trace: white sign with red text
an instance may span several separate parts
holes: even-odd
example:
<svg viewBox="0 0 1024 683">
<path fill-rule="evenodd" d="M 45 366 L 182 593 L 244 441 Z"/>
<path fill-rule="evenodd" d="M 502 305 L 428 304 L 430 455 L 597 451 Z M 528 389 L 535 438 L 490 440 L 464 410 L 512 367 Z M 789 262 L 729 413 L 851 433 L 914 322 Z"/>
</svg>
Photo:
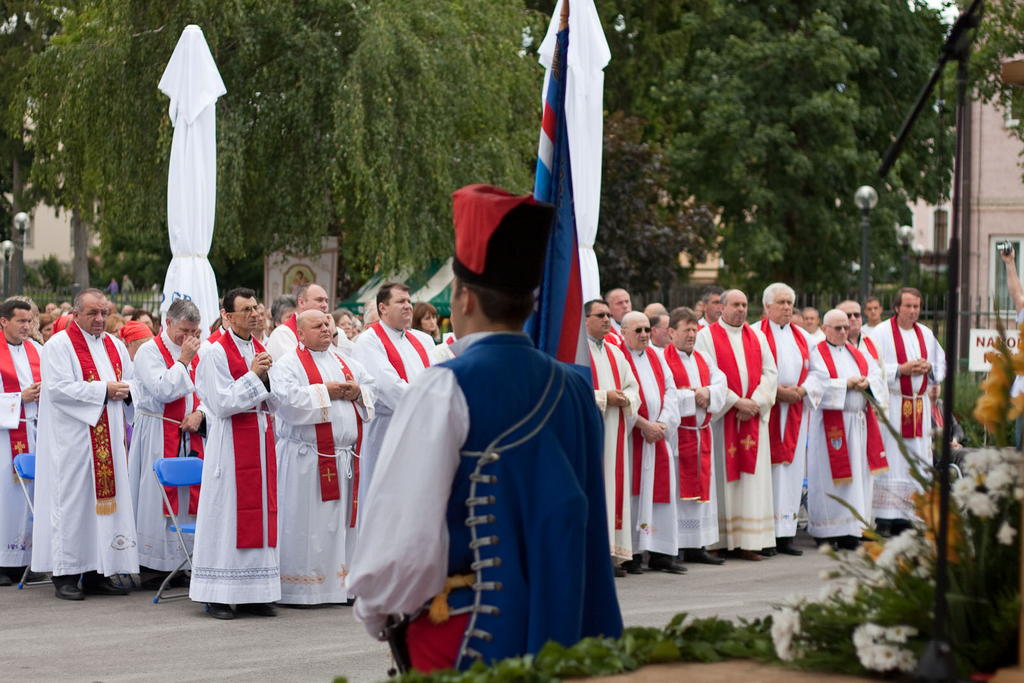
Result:
<svg viewBox="0 0 1024 683">
<path fill-rule="evenodd" d="M 1001 337 L 998 329 L 986 329 L 970 328 L 968 347 L 969 371 L 976 372 L 988 372 L 991 366 L 985 359 L 985 354 L 990 351 L 994 351 L 996 341 Z M 1018 330 L 1012 327 L 1005 332 L 1008 349 L 1012 352 L 1016 352 L 1020 344 L 1020 336 Z"/>
</svg>

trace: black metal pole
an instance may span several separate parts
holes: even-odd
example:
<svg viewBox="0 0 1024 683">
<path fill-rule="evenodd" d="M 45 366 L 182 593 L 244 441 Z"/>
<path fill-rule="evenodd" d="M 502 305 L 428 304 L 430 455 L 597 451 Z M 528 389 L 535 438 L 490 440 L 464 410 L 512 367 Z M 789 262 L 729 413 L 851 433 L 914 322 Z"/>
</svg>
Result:
<svg viewBox="0 0 1024 683">
<path fill-rule="evenodd" d="M 956 676 L 955 664 L 947 632 L 948 610 L 948 523 L 950 504 L 950 472 L 952 428 L 953 420 L 952 409 L 955 399 L 955 382 L 958 366 L 958 318 L 959 314 L 960 238 L 964 223 L 969 219 L 963 211 L 966 174 L 970 173 L 969 163 L 971 141 L 964 123 L 970 104 L 967 91 L 968 73 L 967 68 L 971 39 L 965 31 L 953 54 L 958 63 L 956 81 L 957 113 L 957 139 L 954 169 L 953 217 L 949 250 L 948 288 L 945 337 L 946 373 L 944 384 L 943 425 L 941 455 L 938 465 L 939 485 L 939 524 L 936 536 L 936 577 L 932 636 L 918 664 L 917 675 L 924 681 L 953 681 Z M 976 16 L 968 28 L 978 25 Z"/>
<path fill-rule="evenodd" d="M 870 284 L 871 270 L 869 245 L 870 235 L 870 208 L 861 208 L 861 262 L 860 267 L 861 271 L 860 286 L 860 301 L 865 302 L 870 295 Z"/>
</svg>

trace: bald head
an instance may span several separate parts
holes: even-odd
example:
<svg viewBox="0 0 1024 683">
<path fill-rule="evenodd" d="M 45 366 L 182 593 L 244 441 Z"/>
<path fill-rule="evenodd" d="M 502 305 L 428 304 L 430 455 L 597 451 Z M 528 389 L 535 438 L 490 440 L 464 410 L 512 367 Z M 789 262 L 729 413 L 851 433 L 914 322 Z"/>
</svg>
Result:
<svg viewBox="0 0 1024 683">
<path fill-rule="evenodd" d="M 313 351 L 324 351 L 331 345 L 331 333 L 327 321 L 328 315 L 318 310 L 312 309 L 299 313 L 296 318 L 298 338 L 303 345 Z"/>
<path fill-rule="evenodd" d="M 608 305 L 613 318 L 621 325 L 626 314 L 632 311 L 631 298 L 628 292 L 620 288 L 610 290 L 604 297 Z"/>
<path fill-rule="evenodd" d="M 837 309 L 831 309 L 825 315 L 821 327 L 825 335 L 827 342 L 835 346 L 844 346 L 848 340 L 848 333 L 850 328 L 847 314 L 841 310 Z"/>
<path fill-rule="evenodd" d="M 823 325 L 830 326 L 843 325 L 847 324 L 848 318 L 847 314 L 838 308 L 827 311 L 823 320 Z"/>
<path fill-rule="evenodd" d="M 297 311 L 301 313 L 308 310 L 316 310 L 322 313 L 327 313 L 328 309 L 328 297 L 325 289 L 317 284 L 309 284 L 300 289 L 297 298 Z"/>
<path fill-rule="evenodd" d="M 849 334 L 851 340 L 858 341 L 861 331 L 862 323 L 863 323 L 860 304 L 852 300 L 844 300 L 836 308 L 846 314 L 850 327 Z"/>
<path fill-rule="evenodd" d="M 737 289 L 725 290 L 721 297 L 721 301 L 723 306 L 722 316 L 722 320 L 727 324 L 735 327 L 740 326 L 746 321 L 748 304 L 745 293 Z"/>
<path fill-rule="evenodd" d="M 645 349 L 650 342 L 651 325 L 649 319 L 643 313 L 632 311 L 623 316 L 621 323 L 621 331 L 627 346 L 634 351 L 641 351 Z"/>
</svg>

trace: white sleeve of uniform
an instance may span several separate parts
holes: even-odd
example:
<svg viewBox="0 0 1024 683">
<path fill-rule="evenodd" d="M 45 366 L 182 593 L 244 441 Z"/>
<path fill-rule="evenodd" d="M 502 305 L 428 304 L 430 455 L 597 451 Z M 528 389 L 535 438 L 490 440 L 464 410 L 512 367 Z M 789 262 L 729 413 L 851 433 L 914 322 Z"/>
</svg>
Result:
<svg viewBox="0 0 1024 683">
<path fill-rule="evenodd" d="M 176 359 L 169 369 L 155 342 L 150 341 L 142 345 L 137 352 L 134 364 L 135 376 L 134 386 L 140 387 L 157 402 L 165 404 L 192 393 L 194 389 L 188 368 Z"/>
<path fill-rule="evenodd" d="M 270 334 L 265 345 L 266 350 L 275 362 L 281 359 L 288 353 L 295 350 L 298 345 L 297 339 L 288 327 L 282 324 L 277 326 Z"/>
<path fill-rule="evenodd" d="M 469 426 L 468 406 L 452 372 L 444 367 L 428 368 L 410 388 L 395 411 L 384 441 L 368 494 L 348 582 L 349 589 L 356 596 L 355 615 L 371 635 L 377 636 L 389 615 L 412 613 L 441 590 L 447 575 L 449 541 L 446 518 L 448 500 Z"/>
<path fill-rule="evenodd" d="M 63 415 L 67 417 L 90 426 L 96 426 L 103 412 L 106 402 L 107 382 L 102 380 L 88 381 L 77 379 L 75 371 L 77 361 L 73 348 L 66 334 L 52 340 L 44 347 L 41 359 L 41 377 L 50 399 Z"/>
<path fill-rule="evenodd" d="M 618 370 L 620 374 L 620 378 L 622 390 L 629 402 L 628 405 L 622 408 L 623 413 L 626 418 L 635 418 L 641 403 L 639 383 L 630 368 L 624 354 L 617 348 L 612 346 L 608 348 L 610 354 L 617 355 L 616 361 Z"/>
<path fill-rule="evenodd" d="M 224 349 L 214 345 L 201 359 L 196 370 L 196 388 L 206 412 L 215 417 L 224 418 L 256 408 L 263 400 L 276 405 L 271 399 L 271 392 L 267 390 L 260 378 L 250 370 L 235 381 L 228 368 Z"/>
<path fill-rule="evenodd" d="M 762 377 L 760 382 L 753 392 L 751 397 L 758 405 L 762 417 L 767 416 L 775 402 L 778 384 L 778 372 L 777 365 L 772 355 L 765 336 L 759 329 L 754 329 L 761 344 L 762 358 Z"/>
<path fill-rule="evenodd" d="M 660 363 L 664 374 L 666 390 L 662 403 L 661 411 L 658 417 L 658 421 L 666 425 L 668 434 L 673 433 L 678 427 L 680 422 L 679 407 L 679 400 L 676 394 L 676 390 L 674 378 L 671 370 L 661 354 L 656 354 L 656 362 Z"/>
<path fill-rule="evenodd" d="M 727 380 L 723 372 L 716 367 L 713 363 L 708 362 L 710 373 L 710 383 L 709 388 L 710 392 L 709 405 L 707 411 L 714 417 L 719 416 L 724 410 L 728 393 Z"/>
<path fill-rule="evenodd" d="M 398 374 L 388 359 L 382 344 L 372 329 L 368 329 L 358 336 L 353 349 L 352 356 L 361 363 L 367 372 L 375 379 L 375 411 L 382 415 L 390 415 L 403 397 L 409 386 Z"/>
</svg>

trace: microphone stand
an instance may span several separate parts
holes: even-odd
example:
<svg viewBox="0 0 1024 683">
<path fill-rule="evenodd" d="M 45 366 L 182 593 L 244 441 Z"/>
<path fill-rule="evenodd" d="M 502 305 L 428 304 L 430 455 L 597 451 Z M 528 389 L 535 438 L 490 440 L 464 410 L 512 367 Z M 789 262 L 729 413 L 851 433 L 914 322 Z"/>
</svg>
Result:
<svg viewBox="0 0 1024 683">
<path fill-rule="evenodd" d="M 956 667 L 947 633 L 948 605 L 946 593 L 948 589 L 948 560 L 951 444 L 956 370 L 958 366 L 958 302 L 960 267 L 960 236 L 968 218 L 962 211 L 965 190 L 970 188 L 971 141 L 965 127 L 969 107 L 967 66 L 973 41 L 973 30 L 980 22 L 983 0 L 973 0 L 970 6 L 958 17 L 941 49 L 939 61 L 897 137 L 886 153 L 878 173 L 884 179 L 899 155 L 903 144 L 919 115 L 924 108 L 947 63 L 952 60 L 957 61 L 956 86 L 956 144 L 954 162 L 954 193 L 952 205 L 953 218 L 948 254 L 948 283 L 945 339 L 946 375 L 944 380 L 943 433 L 938 471 L 940 488 L 938 529 L 936 536 L 936 574 L 932 636 L 921 656 L 916 673 L 918 679 L 928 681 L 956 681 Z"/>
</svg>

